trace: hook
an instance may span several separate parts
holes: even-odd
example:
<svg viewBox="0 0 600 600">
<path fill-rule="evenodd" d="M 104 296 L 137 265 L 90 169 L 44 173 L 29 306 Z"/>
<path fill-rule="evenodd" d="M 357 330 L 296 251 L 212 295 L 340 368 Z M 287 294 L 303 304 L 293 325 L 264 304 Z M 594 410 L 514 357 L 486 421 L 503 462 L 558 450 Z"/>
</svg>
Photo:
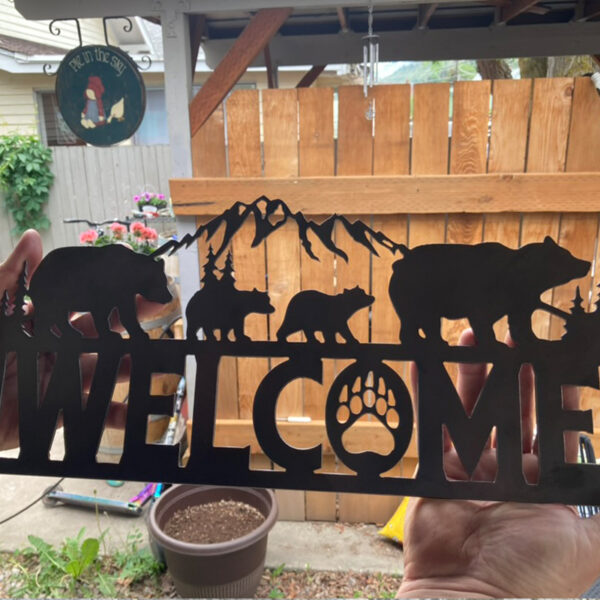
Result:
<svg viewBox="0 0 600 600">
<path fill-rule="evenodd" d="M 75 18 L 61 18 L 59 19 L 55 19 L 50 22 L 49 26 L 49 30 L 52 35 L 57 36 L 61 35 L 61 31 L 59 27 L 55 26 L 55 23 L 59 21 L 75 21 L 79 42 L 80 48 L 83 44 L 81 30 L 79 20 Z"/>
<path fill-rule="evenodd" d="M 103 17 L 102 22 L 103 20 L 103 26 L 105 41 L 107 46 L 110 46 L 108 39 L 106 22 L 110 19 L 122 19 L 126 21 L 126 23 L 123 27 L 123 31 L 127 33 L 131 32 L 133 28 L 133 23 L 129 17 L 121 16 L 115 16 L 111 17 Z"/>
<path fill-rule="evenodd" d="M 142 55 L 139 60 L 141 61 L 139 62 L 144 64 L 144 66 L 137 64 L 138 70 L 147 71 L 149 70 L 152 65 L 152 60 L 150 56 L 148 55 Z"/>
<path fill-rule="evenodd" d="M 45 75 L 52 77 L 56 75 L 56 72 L 52 72 L 51 70 L 53 66 L 52 64 L 48 63 L 47 63 L 43 65 L 43 71 Z"/>
</svg>

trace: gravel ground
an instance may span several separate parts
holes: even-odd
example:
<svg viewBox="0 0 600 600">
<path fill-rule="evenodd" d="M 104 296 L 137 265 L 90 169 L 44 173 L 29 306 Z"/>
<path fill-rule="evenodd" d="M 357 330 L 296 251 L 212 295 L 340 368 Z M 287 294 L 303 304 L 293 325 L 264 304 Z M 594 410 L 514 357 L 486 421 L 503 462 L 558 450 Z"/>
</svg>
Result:
<svg viewBox="0 0 600 600">
<path fill-rule="evenodd" d="M 376 573 L 342 572 L 326 571 L 283 571 L 278 575 L 266 569 L 254 598 L 394 598 L 401 581 L 399 576 Z"/>
</svg>

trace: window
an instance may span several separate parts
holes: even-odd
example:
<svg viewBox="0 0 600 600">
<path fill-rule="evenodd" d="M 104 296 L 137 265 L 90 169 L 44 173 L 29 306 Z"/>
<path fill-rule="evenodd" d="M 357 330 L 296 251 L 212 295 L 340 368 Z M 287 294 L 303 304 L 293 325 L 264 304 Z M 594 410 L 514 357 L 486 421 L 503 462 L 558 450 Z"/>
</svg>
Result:
<svg viewBox="0 0 600 600">
<path fill-rule="evenodd" d="M 40 125 L 42 129 L 42 139 L 45 139 L 48 146 L 61 146 L 86 145 L 70 129 L 62 117 L 58 108 L 56 96 L 54 92 L 42 92 L 39 94 L 40 102 Z"/>
<path fill-rule="evenodd" d="M 165 94 L 163 89 L 146 89 L 146 107 L 143 119 L 139 127 L 133 136 L 133 143 L 137 145 L 147 145 L 168 144 L 169 142 L 167 118 Z"/>
</svg>

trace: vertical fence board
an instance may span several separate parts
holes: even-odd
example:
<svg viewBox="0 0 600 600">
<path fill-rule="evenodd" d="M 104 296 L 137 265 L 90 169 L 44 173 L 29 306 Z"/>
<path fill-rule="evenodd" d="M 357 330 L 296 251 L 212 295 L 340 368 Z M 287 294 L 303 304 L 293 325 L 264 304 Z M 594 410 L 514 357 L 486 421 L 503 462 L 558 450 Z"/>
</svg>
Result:
<svg viewBox="0 0 600 600">
<path fill-rule="evenodd" d="M 375 101 L 375 132 L 373 144 L 373 175 L 401 175 L 409 173 L 410 134 L 410 106 L 411 92 L 410 85 L 381 85 L 373 88 L 370 92 Z"/>
<path fill-rule="evenodd" d="M 225 159 L 225 129 L 223 105 L 220 105 L 192 139 L 192 165 L 194 177 L 227 177 L 227 167 Z M 225 419 L 234 419 L 239 417 L 237 360 L 233 357 L 222 357 L 219 369 L 216 418 Z M 202 277 L 202 265 L 206 259 L 209 243 L 203 236 L 197 241 L 198 249 L 200 277 Z M 209 217 L 199 217 L 196 222 L 198 227 L 208 221 Z"/>
<path fill-rule="evenodd" d="M 414 86 L 413 109 L 413 128 L 411 162 L 411 173 L 418 175 L 447 173 L 448 167 L 448 134 L 449 100 L 450 85 L 446 83 L 436 83 L 432 84 L 419 84 Z"/>
<path fill-rule="evenodd" d="M 258 90 L 238 90 L 231 94 L 226 104 L 229 157 L 229 172 L 231 177 L 246 176 L 262 176 L 260 137 L 259 106 Z M 251 247 L 254 234 L 254 224 L 248 221 L 239 231 L 233 239 L 233 250 L 235 273 L 238 289 L 252 289 L 256 287 L 261 291 L 266 289 L 266 265 L 264 243 L 255 249 Z M 251 418 L 254 397 L 257 387 L 268 371 L 268 359 L 238 358 L 238 382 L 239 414 L 241 418 Z M 267 316 L 255 314 L 245 318 L 245 333 L 255 340 L 267 340 Z"/>
<path fill-rule="evenodd" d="M 409 173 L 410 167 L 409 147 L 410 143 L 410 109 L 411 91 L 409 85 L 379 86 L 373 89 L 376 104 L 373 175 L 397 175 Z M 372 281 L 371 292 L 376 300 L 372 307 L 371 322 L 371 343 L 397 343 L 399 334 L 399 319 L 389 297 L 388 288 L 393 264 L 398 257 L 381 248 L 378 256 L 372 256 Z M 396 215 L 373 215 L 372 226 L 375 231 L 381 231 L 397 243 L 408 244 L 406 214 Z M 379 524 L 386 522 L 394 512 L 401 499 L 397 495 L 370 500 L 368 517 Z M 410 390 L 408 363 L 389 363 L 395 369 Z M 391 475 L 400 476 L 402 472 L 402 461 L 391 471 Z"/>
<path fill-rule="evenodd" d="M 264 139 L 264 174 L 268 177 L 294 177 L 298 175 L 298 118 L 297 93 L 295 89 L 284 90 L 263 90 L 262 96 L 263 131 Z M 290 300 L 300 289 L 300 244 L 296 224 L 287 223 L 266 241 L 267 255 L 267 264 L 270 300 L 276 311 L 269 317 L 270 325 L 270 340 L 276 340 L 276 333 L 282 323 L 286 308 Z M 288 490 L 276 490 L 281 518 L 285 520 L 305 520 L 305 495 L 304 491 Z M 302 397 L 302 381 L 298 380 L 290 383 L 280 394 L 277 404 L 277 418 L 301 415 L 303 410 Z M 270 359 L 272 368 L 286 359 Z M 300 341 L 300 333 L 289 337 L 290 341 Z"/>
<path fill-rule="evenodd" d="M 574 88 L 566 170 L 572 172 L 592 170 L 597 171 L 600 167 L 600 157 L 597 153 L 600 147 L 597 139 L 600 135 L 600 102 L 594 86 L 588 78 L 581 78 L 574 81 Z M 566 248 L 576 257 L 593 262 L 596 249 L 596 238 L 598 230 L 598 215 L 579 213 L 562 214 L 558 242 Z M 568 311 L 571 307 L 577 285 L 585 304 L 588 308 L 593 282 L 591 273 L 586 277 L 566 284 L 555 289 L 553 295 L 553 305 Z M 550 326 L 550 334 L 552 338 L 561 337 L 564 332 L 564 320 L 552 315 Z"/>
<path fill-rule="evenodd" d="M 335 171 L 334 159 L 333 114 L 333 90 L 325 88 L 299 88 L 298 93 L 299 127 L 299 175 L 304 177 L 313 176 L 333 176 Z M 300 255 L 301 267 L 301 289 L 316 289 L 329 294 L 334 293 L 334 259 L 331 253 L 312 238 L 314 252 L 318 255 L 319 261 L 313 260 L 304 253 Z M 334 374 L 333 361 L 323 361 L 323 372 L 322 385 L 307 379 L 304 383 L 304 414 L 313 419 L 324 419 L 327 392 L 333 382 Z M 306 519 L 336 521 L 336 494 L 331 492 L 314 492 L 306 491 Z M 335 472 L 335 456 L 323 456 L 323 469 Z"/>
<path fill-rule="evenodd" d="M 419 175 L 448 173 L 448 131 L 449 97 L 450 85 L 445 83 L 438 84 L 420 84 L 414 86 L 413 105 L 413 124 L 411 162 L 411 174 Z M 413 247 L 428 243 L 443 243 L 445 239 L 445 215 L 409 215 L 409 246 Z"/>
<path fill-rule="evenodd" d="M 450 155 L 450 173 L 457 174 L 484 173 L 486 169 L 491 81 L 487 80 L 468 82 L 458 82 L 454 83 L 452 133 Z M 452 214 L 448 216 L 446 227 L 446 243 L 474 244 L 482 242 L 483 234 L 483 214 L 470 214 L 460 215 Z M 446 321 L 442 329 L 442 336 L 452 344 L 456 344 L 463 329 L 469 325 L 466 319 L 455 321 Z M 456 376 L 457 367 L 453 364 L 450 369 L 452 375 Z"/>
<path fill-rule="evenodd" d="M 532 80 L 528 79 L 521 80 L 494 80 L 493 85 L 492 115 L 488 169 L 489 173 L 512 172 L 523 172 L 525 167 L 525 156 L 526 152 L 532 88 Z"/>
<path fill-rule="evenodd" d="M 348 174 L 372 174 L 373 164 L 373 122 L 365 118 L 369 102 L 363 95 L 361 87 L 340 87 L 339 94 L 338 154 L 337 173 L 341 175 Z M 370 289 L 371 254 L 365 249 L 358 247 L 341 227 L 336 227 L 336 243 L 349 254 L 349 262 L 338 258 L 336 272 L 338 293 L 358 285 L 368 293 Z M 356 494 L 339 494 L 339 517 L 341 521 L 348 522 L 372 521 L 380 522 L 389 516 L 389 498 Z M 355 337 L 362 342 L 369 342 L 369 311 L 361 310 L 348 320 L 348 324 Z M 340 372 L 348 365 L 350 361 L 336 361 L 336 372 Z M 368 223 L 372 220 L 370 216 L 359 217 Z M 341 470 L 346 471 L 345 467 L 340 466 Z"/>
<path fill-rule="evenodd" d="M 493 95 L 491 129 L 488 166 L 488 173 L 511 172 L 524 172 L 532 89 L 532 80 L 524 80 L 494 80 L 493 85 Z M 483 238 L 485 242 L 499 242 L 511 248 L 519 248 L 521 224 L 521 215 L 517 212 L 485 215 Z M 497 340 L 504 341 L 508 330 L 506 317 L 495 328 Z"/>
<path fill-rule="evenodd" d="M 527 165 L 527 172 L 560 172 L 564 170 L 570 117 L 573 86 L 573 80 L 569 78 L 558 78 L 554 79 L 534 79 L 533 94 Z"/>
<path fill-rule="evenodd" d="M 571 105 L 573 80 L 569 78 L 535 79 L 533 83 L 533 92 L 526 168 L 527 172 L 559 172 L 564 170 Z M 542 241 L 546 235 L 558 240 L 560 215 L 556 213 L 523 214 L 521 233 L 521 244 Z M 550 314 L 537 312 L 532 317 L 532 326 L 538 337 L 548 338 L 550 331 Z M 542 294 L 542 301 L 552 303 L 552 290 Z"/>
</svg>

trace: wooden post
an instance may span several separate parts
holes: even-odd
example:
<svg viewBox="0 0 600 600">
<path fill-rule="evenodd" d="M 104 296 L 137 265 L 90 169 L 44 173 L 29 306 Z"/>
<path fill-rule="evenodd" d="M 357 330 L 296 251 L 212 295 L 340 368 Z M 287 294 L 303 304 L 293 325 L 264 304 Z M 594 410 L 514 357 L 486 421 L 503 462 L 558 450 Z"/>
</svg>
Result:
<svg viewBox="0 0 600 600">
<path fill-rule="evenodd" d="M 206 15 L 190 15 L 189 18 L 190 42 L 191 46 L 191 75 L 193 80 L 195 72 L 196 64 L 206 24 Z"/>
<path fill-rule="evenodd" d="M 173 11 L 167 11 L 161 16 L 165 67 L 165 91 L 169 137 L 171 152 L 171 178 L 192 178 L 192 168 L 191 138 L 188 108 L 192 90 L 192 73 L 189 19 L 185 13 Z M 179 262 L 181 282 L 181 305 L 183 309 L 191 297 L 200 286 L 198 266 L 197 246 L 193 245 L 179 253 Z M 195 371 L 195 363 L 193 357 L 188 357 L 186 364 L 187 396 L 190 410 L 193 410 Z M 196 221 L 194 217 L 177 216 L 176 223 L 179 239 L 186 234 L 193 234 L 196 230 Z"/>
</svg>

